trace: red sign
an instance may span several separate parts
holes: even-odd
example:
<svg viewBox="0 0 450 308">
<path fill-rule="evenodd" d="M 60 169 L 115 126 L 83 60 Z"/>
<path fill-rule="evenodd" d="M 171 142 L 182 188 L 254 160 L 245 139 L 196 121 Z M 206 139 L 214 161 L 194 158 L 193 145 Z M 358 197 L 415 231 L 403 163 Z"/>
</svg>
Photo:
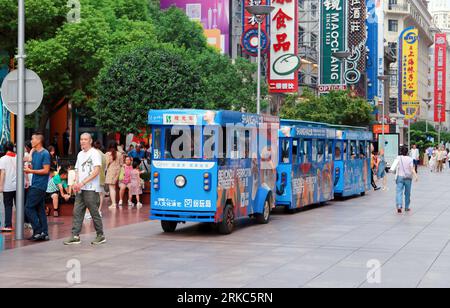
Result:
<svg viewBox="0 0 450 308">
<path fill-rule="evenodd" d="M 258 25 L 256 17 L 248 12 L 247 13 L 246 7 L 258 5 L 268 5 L 270 4 L 269 0 L 243 0 L 243 20 L 242 26 L 243 32 L 241 38 L 241 44 L 243 48 L 243 52 L 251 56 L 257 57 L 258 39 Z M 266 53 L 268 50 L 268 45 L 269 38 L 267 32 L 268 28 L 267 18 L 265 18 L 261 25 L 261 45 L 262 53 Z"/>
<path fill-rule="evenodd" d="M 373 126 L 373 133 L 376 134 L 382 134 L 383 130 L 383 125 L 379 124 Z M 386 124 L 384 126 L 384 132 L 385 134 L 389 134 L 390 132 L 390 126 Z"/>
<path fill-rule="evenodd" d="M 446 61 L 447 45 L 446 34 L 440 33 L 435 35 L 435 65 L 434 88 L 434 122 L 446 122 L 446 77 Z"/>
<path fill-rule="evenodd" d="M 294 93 L 298 92 L 298 70 L 301 64 L 300 58 L 298 56 L 298 1 L 290 0 L 274 0 L 271 5 L 275 8 L 272 13 L 270 19 L 270 35 L 271 39 L 270 46 L 268 77 L 269 93 Z"/>
</svg>

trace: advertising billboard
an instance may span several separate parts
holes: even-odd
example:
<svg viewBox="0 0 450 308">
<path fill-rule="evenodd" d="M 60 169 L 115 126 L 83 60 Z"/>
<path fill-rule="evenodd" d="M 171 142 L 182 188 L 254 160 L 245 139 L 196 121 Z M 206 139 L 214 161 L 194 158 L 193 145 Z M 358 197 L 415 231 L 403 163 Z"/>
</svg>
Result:
<svg viewBox="0 0 450 308">
<path fill-rule="evenodd" d="M 446 56 L 447 50 L 447 41 L 445 33 L 437 33 L 435 36 L 435 61 L 434 70 L 435 74 L 434 79 L 434 122 L 446 122 L 446 80 L 447 76 L 446 72 L 447 60 Z"/>
<path fill-rule="evenodd" d="M 321 88 L 324 92 L 328 89 L 346 89 L 345 83 L 341 82 L 341 72 L 342 66 L 340 60 L 332 56 L 332 53 L 346 50 L 346 42 L 345 38 L 346 24 L 346 5 L 347 1 L 341 0 L 325 0 L 321 2 L 320 9 L 320 34 L 319 79 L 319 93 Z"/>
<path fill-rule="evenodd" d="M 166 9 L 171 6 L 175 6 L 185 11 L 188 17 L 192 20 L 200 22 L 203 26 L 209 44 L 217 47 L 225 54 L 230 54 L 230 0 L 161 0 L 160 5 L 161 9 Z"/>
<path fill-rule="evenodd" d="M 241 38 L 241 45 L 245 53 L 256 58 L 258 50 L 258 24 L 255 17 L 251 14 L 247 12 L 246 8 L 250 6 L 259 5 L 270 5 L 270 0 L 244 0 L 242 8 L 242 26 L 243 32 Z M 262 46 L 261 50 L 263 55 L 269 51 L 269 38 L 268 17 L 266 17 L 261 25 L 261 38 Z"/>
<path fill-rule="evenodd" d="M 270 29 L 271 35 L 268 77 L 269 92 L 274 93 L 293 93 L 298 92 L 298 70 L 300 66 L 300 60 L 298 56 L 298 1 L 278 0 L 271 3 L 275 8 L 271 14 Z"/>
<path fill-rule="evenodd" d="M 405 115 L 405 119 L 414 119 L 416 116 L 420 106 L 418 99 L 418 39 L 419 41 L 418 29 L 410 27 L 404 30 L 399 37 L 399 110 L 401 114 Z"/>
</svg>

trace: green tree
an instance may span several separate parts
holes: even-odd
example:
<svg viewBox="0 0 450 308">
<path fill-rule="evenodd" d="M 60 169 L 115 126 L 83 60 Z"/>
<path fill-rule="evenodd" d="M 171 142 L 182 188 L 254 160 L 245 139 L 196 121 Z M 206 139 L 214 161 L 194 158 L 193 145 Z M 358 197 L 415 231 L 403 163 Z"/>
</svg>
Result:
<svg viewBox="0 0 450 308">
<path fill-rule="evenodd" d="M 321 96 L 317 96 L 309 90 L 305 89 L 303 96 L 293 95 L 288 95 L 280 111 L 281 117 L 285 118 L 319 122 L 341 125 L 364 126 L 368 126 L 372 119 L 371 113 L 373 109 L 367 101 L 358 97 L 352 97 L 348 91 L 337 91 Z"/>
<path fill-rule="evenodd" d="M 185 51 L 167 46 L 160 46 L 159 48 L 145 47 L 139 48 L 128 54 L 123 54 L 106 69 L 102 71 L 99 80 L 98 100 L 95 106 L 95 118 L 99 126 L 107 132 L 136 133 L 146 126 L 148 109 L 175 108 L 203 108 L 202 103 L 198 99 L 202 83 L 201 76 L 193 65 Z"/>
</svg>

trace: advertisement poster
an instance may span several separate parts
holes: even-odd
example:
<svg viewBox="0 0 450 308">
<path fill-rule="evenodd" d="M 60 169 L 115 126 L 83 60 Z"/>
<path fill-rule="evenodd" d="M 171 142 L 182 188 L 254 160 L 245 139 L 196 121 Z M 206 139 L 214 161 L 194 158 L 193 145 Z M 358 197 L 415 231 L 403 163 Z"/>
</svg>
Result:
<svg viewBox="0 0 450 308">
<path fill-rule="evenodd" d="M 330 90 L 339 90 L 346 89 L 346 85 L 341 80 L 341 72 L 342 66 L 340 60 L 332 56 L 333 53 L 346 50 L 346 43 L 345 39 L 346 27 L 346 5 L 347 1 L 341 0 L 325 0 L 321 2 L 320 13 L 320 39 L 319 74 L 319 92 L 327 92 Z"/>
<path fill-rule="evenodd" d="M 401 114 L 405 115 L 405 119 L 414 119 L 416 116 L 420 106 L 418 99 L 418 42 L 419 38 L 418 33 L 418 29 L 410 27 L 406 29 L 400 34 L 399 41 L 399 98 L 399 110 Z"/>
<path fill-rule="evenodd" d="M 173 5 L 184 10 L 190 19 L 200 22 L 203 26 L 209 44 L 214 46 L 221 50 L 223 54 L 230 54 L 230 0 L 161 0 L 160 5 L 161 9 L 166 9 Z"/>
<path fill-rule="evenodd" d="M 361 97 L 366 97 L 366 87 L 365 83 L 366 59 L 367 55 L 366 46 L 367 37 L 366 24 L 366 5 L 365 1 L 353 0 L 348 2 L 348 17 L 347 21 L 348 25 L 347 29 L 348 45 L 347 49 L 351 52 L 351 56 L 345 61 L 345 67 L 346 67 L 344 76 L 345 82 L 352 90 L 355 94 Z"/>
<path fill-rule="evenodd" d="M 256 18 L 251 14 L 247 12 L 246 8 L 250 6 L 259 5 L 270 5 L 270 0 L 261 0 L 257 1 L 253 0 L 244 0 L 242 8 L 242 27 L 243 31 L 241 39 L 241 45 L 245 53 L 253 57 L 257 57 L 258 39 L 258 24 Z M 267 53 L 269 49 L 269 38 L 268 17 L 266 17 L 261 25 L 261 38 L 262 46 L 261 50 L 263 54 Z"/>
<path fill-rule="evenodd" d="M 447 50 L 447 41 L 445 33 L 439 33 L 435 35 L 435 65 L 434 69 L 435 73 L 434 80 L 434 122 L 446 122 L 446 80 L 447 76 L 446 71 L 447 60 L 446 56 Z"/>
<path fill-rule="evenodd" d="M 294 93 L 298 92 L 298 70 L 301 64 L 298 55 L 298 1 L 274 1 L 271 5 L 275 7 L 271 15 L 270 29 L 271 33 L 268 82 L 269 88 L 269 92 L 274 93 Z"/>
</svg>

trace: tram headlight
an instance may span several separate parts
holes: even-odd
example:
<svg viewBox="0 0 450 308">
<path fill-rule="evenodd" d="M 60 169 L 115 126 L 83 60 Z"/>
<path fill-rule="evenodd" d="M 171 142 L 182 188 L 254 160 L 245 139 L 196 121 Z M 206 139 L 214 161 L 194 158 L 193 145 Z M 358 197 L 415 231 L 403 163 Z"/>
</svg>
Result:
<svg viewBox="0 0 450 308">
<path fill-rule="evenodd" d="M 180 175 L 175 178 L 175 185 L 180 188 L 183 188 L 186 184 L 186 178 L 184 176 Z"/>
</svg>

